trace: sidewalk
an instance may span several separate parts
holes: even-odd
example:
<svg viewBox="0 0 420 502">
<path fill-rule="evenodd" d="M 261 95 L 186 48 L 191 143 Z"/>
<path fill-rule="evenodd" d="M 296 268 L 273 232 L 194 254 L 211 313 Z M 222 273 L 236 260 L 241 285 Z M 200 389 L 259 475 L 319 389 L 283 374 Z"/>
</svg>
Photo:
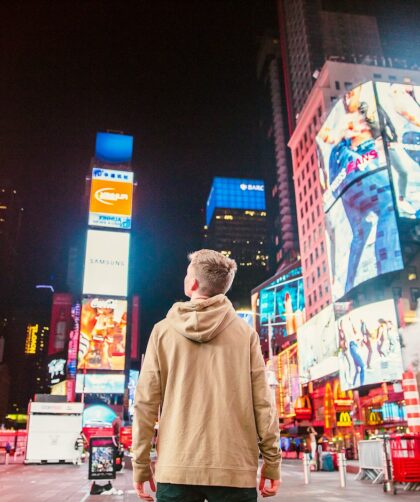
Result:
<svg viewBox="0 0 420 502">
<path fill-rule="evenodd" d="M 87 478 L 87 465 L 79 467 L 69 465 L 0 465 L 0 501 L 5 502 L 65 502 L 92 502 L 101 500 L 102 496 L 89 496 L 91 482 Z M 347 487 L 343 489 L 339 487 L 339 477 L 338 472 L 312 472 L 309 486 L 304 484 L 302 462 L 290 460 L 284 460 L 282 470 L 283 481 L 278 496 L 267 499 L 259 498 L 258 501 L 267 500 L 274 502 L 337 502 L 341 501 L 352 502 L 359 502 L 363 500 L 375 500 L 375 502 L 408 501 L 419 501 L 419 492 L 401 492 L 395 497 L 390 493 L 384 493 L 382 485 L 374 485 L 366 481 L 355 481 L 355 474 L 348 474 L 347 479 Z M 120 496 L 106 496 L 105 500 L 132 502 L 138 501 L 131 484 L 132 471 L 127 469 L 112 482 L 114 487 L 125 492 Z"/>
</svg>

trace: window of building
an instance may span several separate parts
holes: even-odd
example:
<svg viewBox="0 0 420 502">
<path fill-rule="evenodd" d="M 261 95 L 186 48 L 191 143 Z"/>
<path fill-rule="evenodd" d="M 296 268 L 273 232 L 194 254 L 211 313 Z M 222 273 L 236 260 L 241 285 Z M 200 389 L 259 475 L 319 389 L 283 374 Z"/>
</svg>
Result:
<svg viewBox="0 0 420 502">
<path fill-rule="evenodd" d="M 305 226 L 303 223 L 302 228 L 302 235 L 305 235 Z"/>
<path fill-rule="evenodd" d="M 389 75 L 388 79 L 391 81 L 396 81 L 397 79 L 397 77 L 393 75 Z"/>
<path fill-rule="evenodd" d="M 316 180 L 316 170 L 313 171 L 313 176 L 312 176 L 314 183 Z"/>
<path fill-rule="evenodd" d="M 376 79 L 382 79 L 382 75 L 378 73 L 373 73 L 373 78 Z"/>
<path fill-rule="evenodd" d="M 306 131 L 304 134 L 304 142 L 306 143 L 308 138 L 307 133 Z"/>
<path fill-rule="evenodd" d="M 316 209 L 317 213 L 318 218 L 320 215 L 320 207 L 318 204 Z"/>
<path fill-rule="evenodd" d="M 305 212 L 309 211 L 308 210 L 308 203 L 309 202 L 305 201 Z"/>
<path fill-rule="evenodd" d="M 322 115 L 322 108 L 323 107 L 319 106 L 317 111 L 318 117 L 321 117 Z"/>
<path fill-rule="evenodd" d="M 315 199 L 319 198 L 318 197 L 318 191 L 317 187 L 315 187 L 314 194 Z"/>
<path fill-rule="evenodd" d="M 313 211 L 312 211 L 311 215 L 311 219 L 312 223 L 315 223 L 315 215 Z"/>
<path fill-rule="evenodd" d="M 306 171 L 302 170 L 302 180 L 306 179 L 305 178 L 305 172 Z"/>
<path fill-rule="evenodd" d="M 303 191 L 305 197 L 307 193 L 307 191 L 306 184 L 305 186 L 304 184 Z"/>
<path fill-rule="evenodd" d="M 305 262 L 305 268 L 307 271 L 308 267 L 308 260 L 306 257 Z"/>
<path fill-rule="evenodd" d="M 309 198 L 309 201 L 310 205 L 313 205 L 313 198 L 312 193 Z M 311 186 L 309 182 L 308 181 L 309 187 Z"/>
<path fill-rule="evenodd" d="M 315 250 L 315 258 L 318 259 L 319 255 L 318 247 L 316 247 Z M 319 266 L 318 269 L 319 271 Z"/>
<path fill-rule="evenodd" d="M 344 82 L 344 86 L 346 90 L 350 90 L 351 89 L 353 85 L 352 82 Z"/>
<path fill-rule="evenodd" d="M 325 250 L 324 246 L 324 242 L 322 240 L 320 246 L 321 254 L 324 254 Z"/>
<path fill-rule="evenodd" d="M 312 299 L 310 295 L 309 296 L 309 306 L 312 306 Z"/>
<path fill-rule="evenodd" d="M 335 81 L 335 86 L 336 90 L 340 90 L 340 83 L 339 81 Z"/>
<path fill-rule="evenodd" d="M 329 291 L 329 287 L 327 281 L 324 283 L 324 287 L 325 293 L 328 293 Z"/>
<path fill-rule="evenodd" d="M 321 299 L 323 296 L 322 286 L 320 284 L 319 289 L 319 295 Z"/>
<path fill-rule="evenodd" d="M 312 274 L 312 285 L 315 284 L 315 276 L 316 275 Z"/>
<path fill-rule="evenodd" d="M 315 290 L 313 293 L 313 299 L 314 303 L 317 302 L 317 293 Z"/>
<path fill-rule="evenodd" d="M 297 186 L 300 187 L 300 178 L 298 175 L 297 180 Z"/>
<path fill-rule="evenodd" d="M 308 188 L 310 189 L 312 186 L 312 182 L 310 176 L 308 179 Z"/>
<path fill-rule="evenodd" d="M 306 253 L 307 246 L 306 239 L 303 244 L 305 245 L 303 245 L 304 253 Z"/>
<path fill-rule="evenodd" d="M 311 253 L 309 257 L 310 263 L 312 266 L 314 261 L 313 257 L 313 253 Z"/>
<path fill-rule="evenodd" d="M 310 286 L 310 279 L 311 278 L 307 277 L 306 283 L 308 290 Z"/>
<path fill-rule="evenodd" d="M 312 166 L 314 166 L 314 154 L 311 154 L 310 161 Z"/>
<path fill-rule="evenodd" d="M 322 269 L 323 273 L 326 273 L 327 268 L 326 267 L 326 263 L 324 260 L 322 264 Z"/>
<path fill-rule="evenodd" d="M 309 235 L 308 240 L 308 247 L 310 248 L 312 244 L 312 239 L 311 235 Z"/>
<path fill-rule="evenodd" d="M 302 202 L 302 192 L 299 192 L 299 201 Z"/>
<path fill-rule="evenodd" d="M 306 165 L 306 171 L 309 175 L 310 167 L 309 162 L 307 162 Z"/>
<path fill-rule="evenodd" d="M 321 274 L 320 268 L 318 265 L 317 270 L 317 277 L 320 278 Z M 321 289 L 321 286 L 320 287 Z"/>
<path fill-rule="evenodd" d="M 303 218 L 303 213 L 304 215 L 303 211 L 303 208 L 301 208 L 300 211 L 301 218 Z"/>
</svg>

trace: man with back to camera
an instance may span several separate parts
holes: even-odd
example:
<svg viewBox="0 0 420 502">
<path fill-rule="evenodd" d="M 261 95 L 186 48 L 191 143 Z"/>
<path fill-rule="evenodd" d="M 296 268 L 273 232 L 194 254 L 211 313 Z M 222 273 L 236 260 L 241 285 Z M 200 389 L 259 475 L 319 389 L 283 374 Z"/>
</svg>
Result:
<svg viewBox="0 0 420 502">
<path fill-rule="evenodd" d="M 231 286 L 237 269 L 235 261 L 215 251 L 203 249 L 189 255 L 190 262 L 184 282 L 185 295 L 192 301 L 175 303 L 164 319 L 155 325 L 149 340 L 136 391 L 133 427 L 133 473 L 134 487 L 140 499 L 147 501 L 155 500 L 145 490 L 144 483 L 149 480 L 151 489 L 155 492 L 154 475 L 157 481 L 157 502 L 221 502 L 257 502 L 256 480 L 259 450 L 263 456 L 263 463 L 259 487 L 262 497 L 275 496 L 280 483 L 280 462 L 278 417 L 268 384 L 258 334 L 244 321 L 238 317 L 231 303 L 225 295 Z M 157 467 L 153 476 L 150 464 L 151 441 L 160 406 Z"/>
</svg>

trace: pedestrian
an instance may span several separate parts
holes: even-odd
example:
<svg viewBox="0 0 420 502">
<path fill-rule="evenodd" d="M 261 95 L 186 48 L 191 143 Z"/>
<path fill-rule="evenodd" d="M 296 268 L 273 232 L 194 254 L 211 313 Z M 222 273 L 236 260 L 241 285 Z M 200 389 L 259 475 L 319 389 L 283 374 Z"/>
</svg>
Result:
<svg viewBox="0 0 420 502">
<path fill-rule="evenodd" d="M 263 497 L 275 496 L 280 480 L 279 424 L 275 405 L 267 382 L 258 334 L 238 316 L 225 294 L 231 287 L 237 267 L 235 261 L 213 250 L 201 250 L 189 255 L 190 262 L 184 282 L 184 291 L 191 301 L 175 303 L 164 320 L 156 324 L 151 334 L 136 390 L 133 430 L 133 473 L 134 487 L 140 499 L 147 501 L 155 500 L 144 490 L 147 480 L 153 492 L 157 480 L 157 502 L 217 502 L 222 501 L 257 502 L 256 482 L 259 449 L 263 458 L 259 488 Z M 150 464 L 150 448 L 160 407 L 157 468 L 153 474 Z"/>
</svg>

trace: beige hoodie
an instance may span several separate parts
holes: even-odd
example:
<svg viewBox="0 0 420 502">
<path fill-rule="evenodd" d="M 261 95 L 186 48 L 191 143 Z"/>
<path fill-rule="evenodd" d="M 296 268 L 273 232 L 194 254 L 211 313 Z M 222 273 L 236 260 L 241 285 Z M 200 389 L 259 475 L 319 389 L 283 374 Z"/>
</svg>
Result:
<svg viewBox="0 0 420 502">
<path fill-rule="evenodd" d="M 155 325 L 151 335 L 136 391 L 133 431 L 133 460 L 134 482 L 147 481 L 151 477 L 149 454 L 154 425 L 161 405 L 158 441 L 158 455 L 155 477 L 158 482 L 180 484 L 243 487 L 255 487 L 259 449 L 264 459 L 263 474 L 266 478 L 280 479 L 279 431 L 277 414 L 266 379 L 265 368 L 257 333 L 238 317 L 229 300 L 222 294 L 201 302 L 192 301 L 175 303 L 164 320 Z"/>
</svg>

